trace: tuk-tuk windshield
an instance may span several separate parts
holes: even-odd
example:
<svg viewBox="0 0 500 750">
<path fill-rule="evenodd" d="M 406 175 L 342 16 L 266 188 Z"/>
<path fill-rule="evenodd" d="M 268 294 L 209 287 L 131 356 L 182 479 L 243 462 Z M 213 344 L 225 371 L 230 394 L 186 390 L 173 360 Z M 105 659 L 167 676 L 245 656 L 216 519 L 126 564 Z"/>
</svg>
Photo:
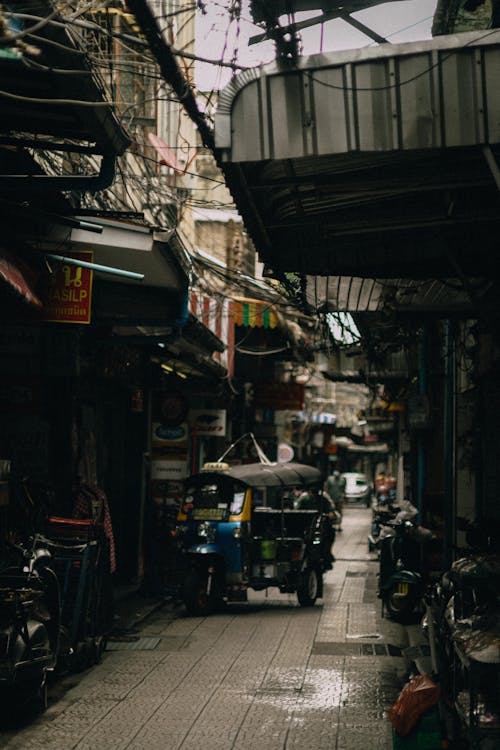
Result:
<svg viewBox="0 0 500 750">
<path fill-rule="evenodd" d="M 242 512 L 246 488 L 244 484 L 229 477 L 219 476 L 207 476 L 199 475 L 188 480 L 183 506 L 184 513 L 194 520 L 226 520 L 229 515 L 238 515 Z"/>
</svg>

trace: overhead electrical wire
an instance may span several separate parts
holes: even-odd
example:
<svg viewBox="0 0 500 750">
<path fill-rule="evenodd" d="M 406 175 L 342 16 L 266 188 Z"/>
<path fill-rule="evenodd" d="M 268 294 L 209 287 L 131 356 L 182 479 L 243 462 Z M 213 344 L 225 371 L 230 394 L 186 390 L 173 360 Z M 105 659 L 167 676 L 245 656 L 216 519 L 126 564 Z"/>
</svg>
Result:
<svg viewBox="0 0 500 750">
<path fill-rule="evenodd" d="M 148 48 L 147 42 L 130 34 L 126 35 L 105 29 L 95 22 L 78 22 L 78 17 L 89 11 L 84 9 L 72 18 L 66 17 L 63 22 L 54 20 L 55 11 L 48 18 L 41 17 L 38 23 L 20 33 L 32 36 L 34 31 L 44 25 L 51 23 L 61 26 L 68 24 L 84 23 L 85 28 L 90 28 L 97 33 L 107 35 L 119 41 L 123 39 Z M 429 72 L 443 61 L 430 66 L 409 79 L 384 86 L 354 87 L 333 84 L 314 78 L 319 85 L 339 90 L 376 91 L 386 90 L 400 87 L 410 83 Z M 245 66 L 233 60 L 229 62 L 223 60 L 224 54 L 221 59 L 215 60 L 182 50 L 177 49 L 171 45 L 171 49 L 174 54 L 194 60 L 219 67 L 227 67 L 236 70 L 250 69 L 251 66 Z M 227 46 L 227 39 L 230 26 L 234 21 L 231 11 L 233 5 L 240 6 L 238 1 L 229 7 L 216 3 L 229 17 L 229 22 L 227 26 L 224 44 L 224 53 Z M 18 13 L 6 10 L 5 15 L 35 19 L 37 15 Z M 189 8 L 181 9 L 155 18 L 166 18 L 192 10 L 195 6 Z M 493 34 L 498 33 L 498 29 L 494 29 L 481 36 L 478 40 L 465 43 L 461 49 Z M 426 21 L 430 17 L 426 18 L 392 33 L 391 37 Z M 42 41 L 50 44 L 55 42 L 38 36 L 37 41 Z M 444 60 L 453 55 L 455 51 L 444 57 Z M 241 12 L 238 18 L 238 26 L 242 18 Z M 75 52 L 72 48 L 68 47 L 68 51 Z"/>
</svg>

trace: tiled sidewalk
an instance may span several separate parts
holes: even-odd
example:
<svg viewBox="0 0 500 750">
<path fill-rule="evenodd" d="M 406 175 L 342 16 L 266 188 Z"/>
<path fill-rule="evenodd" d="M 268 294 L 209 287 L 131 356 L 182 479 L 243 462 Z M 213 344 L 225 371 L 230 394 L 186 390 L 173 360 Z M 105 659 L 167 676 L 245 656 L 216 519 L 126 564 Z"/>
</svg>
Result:
<svg viewBox="0 0 500 750">
<path fill-rule="evenodd" d="M 309 608 L 299 608 L 295 595 L 281 595 L 273 590 L 251 594 L 249 604 L 229 605 L 222 612 L 207 618 L 186 617 L 182 606 L 154 609 L 139 625 L 138 641 L 114 643 L 99 665 L 83 673 L 66 677 L 45 713 L 32 723 L 0 732 L 0 746 L 8 750 L 200 750 L 329 750 L 392 750 L 391 728 L 384 714 L 404 683 L 406 666 L 401 650 L 406 644 L 406 629 L 382 618 L 380 604 L 376 596 L 377 564 L 366 545 L 371 512 L 364 508 L 348 508 L 334 547 L 337 562 L 325 578 L 324 600 Z M 132 598 L 120 605 L 126 622 L 130 623 L 154 603 Z"/>
</svg>

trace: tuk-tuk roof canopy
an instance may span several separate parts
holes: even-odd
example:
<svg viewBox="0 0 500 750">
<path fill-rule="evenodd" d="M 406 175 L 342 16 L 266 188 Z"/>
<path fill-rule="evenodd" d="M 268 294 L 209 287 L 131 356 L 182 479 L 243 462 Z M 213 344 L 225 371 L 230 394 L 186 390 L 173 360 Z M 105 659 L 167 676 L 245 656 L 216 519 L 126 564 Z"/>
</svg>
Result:
<svg viewBox="0 0 500 750">
<path fill-rule="evenodd" d="M 308 465 L 292 462 L 270 464 L 256 463 L 233 466 L 227 470 L 202 472 L 203 475 L 227 476 L 249 485 L 264 486 L 274 486 L 278 485 L 289 486 L 314 486 L 322 483 L 322 473 L 316 468 Z"/>
</svg>

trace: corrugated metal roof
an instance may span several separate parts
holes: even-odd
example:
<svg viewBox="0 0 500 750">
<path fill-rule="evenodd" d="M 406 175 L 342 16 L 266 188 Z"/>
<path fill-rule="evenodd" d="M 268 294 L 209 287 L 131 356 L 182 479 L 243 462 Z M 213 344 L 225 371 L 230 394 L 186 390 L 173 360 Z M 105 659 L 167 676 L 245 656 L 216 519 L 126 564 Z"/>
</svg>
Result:
<svg viewBox="0 0 500 750">
<path fill-rule="evenodd" d="M 467 310 L 474 294 L 459 281 L 466 276 L 497 279 L 496 249 L 500 224 L 499 197 L 500 173 L 494 160 L 500 161 L 500 29 L 454 35 L 415 43 L 364 48 L 300 58 L 296 69 L 274 63 L 240 74 L 221 92 L 214 132 L 224 171 L 237 205 L 262 260 L 276 277 L 291 271 L 306 276 L 306 296 L 317 307 L 353 311 L 378 310 L 387 297 L 400 308 Z"/>
<path fill-rule="evenodd" d="M 305 299 L 309 307 L 325 312 L 335 312 L 339 311 L 352 313 L 369 312 L 378 312 L 389 306 L 393 309 L 402 312 L 417 311 L 457 313 L 470 311 L 473 301 L 470 292 L 454 279 L 429 279 L 415 280 L 402 278 L 396 279 L 372 279 L 344 276 L 306 276 L 304 285 Z M 470 284 L 477 290 L 485 289 L 489 282 L 479 279 L 470 279 Z"/>
<path fill-rule="evenodd" d="M 347 154 L 351 152 L 377 152 L 471 146 L 487 142 L 500 143 L 500 102 L 498 98 L 498 67 L 500 55 L 500 30 L 474 32 L 397 45 L 387 45 L 301 57 L 297 68 L 284 68 L 275 63 L 247 71 L 238 76 L 220 94 L 216 118 L 216 146 L 233 162 L 258 161 L 269 159 L 291 159 L 313 156 Z"/>
</svg>

